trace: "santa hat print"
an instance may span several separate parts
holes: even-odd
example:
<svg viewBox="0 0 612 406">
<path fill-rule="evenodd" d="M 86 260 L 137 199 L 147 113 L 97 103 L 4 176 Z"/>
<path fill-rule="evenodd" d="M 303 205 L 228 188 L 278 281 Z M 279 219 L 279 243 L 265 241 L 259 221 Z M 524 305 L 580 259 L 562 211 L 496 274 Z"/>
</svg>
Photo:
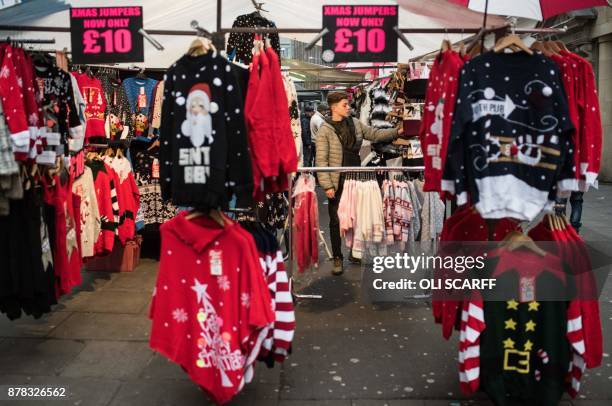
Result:
<svg viewBox="0 0 612 406">
<path fill-rule="evenodd" d="M 209 85 L 205 83 L 197 83 L 191 87 L 188 97 L 190 99 L 193 97 L 199 97 L 205 100 L 209 103 L 210 103 L 211 97 L 211 93 Z"/>
</svg>

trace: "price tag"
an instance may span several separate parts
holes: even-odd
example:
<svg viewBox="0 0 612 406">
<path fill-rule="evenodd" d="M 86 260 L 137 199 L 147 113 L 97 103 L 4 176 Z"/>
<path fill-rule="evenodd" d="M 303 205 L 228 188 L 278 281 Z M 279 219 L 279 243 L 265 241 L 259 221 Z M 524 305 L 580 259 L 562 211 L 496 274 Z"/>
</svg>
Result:
<svg viewBox="0 0 612 406">
<path fill-rule="evenodd" d="M 61 135 L 60 133 L 54 133 L 48 132 L 50 133 L 45 133 L 45 137 L 47 145 L 51 146 L 55 146 L 60 145 Z"/>
<path fill-rule="evenodd" d="M 209 261 L 210 271 L 211 275 L 215 276 L 219 276 L 223 274 L 222 254 L 222 250 L 209 250 Z"/>
<path fill-rule="evenodd" d="M 392 28 L 398 25 L 398 6 L 366 5 L 356 5 L 348 6 L 331 5 L 323 7 L 323 27 L 331 31 L 323 37 L 323 52 L 322 57 L 325 62 L 397 62 L 397 38 Z"/>
<path fill-rule="evenodd" d="M 144 50 L 143 37 L 137 31 L 143 27 L 143 18 L 142 7 L 87 7 L 83 8 L 70 8 L 70 27 L 73 63 L 84 64 L 125 62 L 144 62 Z"/>
<path fill-rule="evenodd" d="M 157 158 L 154 158 L 152 165 L 152 175 L 151 173 L 152 178 L 158 179 L 159 177 L 160 166 L 159 161 Z"/>
<path fill-rule="evenodd" d="M 146 108 L 147 106 L 147 98 L 145 93 L 144 92 L 144 87 L 140 87 L 140 92 L 138 96 L 137 102 L 138 108 Z"/>
</svg>

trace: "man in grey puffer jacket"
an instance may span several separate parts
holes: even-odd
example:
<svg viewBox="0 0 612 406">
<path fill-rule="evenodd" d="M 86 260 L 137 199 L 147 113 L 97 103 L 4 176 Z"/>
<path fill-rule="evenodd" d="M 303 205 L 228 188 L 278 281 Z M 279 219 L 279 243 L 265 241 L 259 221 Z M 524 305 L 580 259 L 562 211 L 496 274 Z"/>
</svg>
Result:
<svg viewBox="0 0 612 406">
<path fill-rule="evenodd" d="M 375 129 L 363 124 L 358 120 L 349 116 L 350 110 L 347 92 L 333 92 L 328 95 L 327 100 L 331 113 L 331 117 L 326 119 L 319 129 L 316 144 L 316 157 L 315 166 L 322 167 L 361 166 L 359 152 L 364 138 L 373 142 L 390 141 L 398 137 L 402 131 L 394 128 L 388 129 Z M 343 273 L 343 257 L 341 247 L 341 240 L 337 210 L 342 192 L 344 176 L 337 172 L 320 172 L 316 174 L 320 185 L 325 191 L 327 197 L 330 221 L 330 235 L 334 260 L 334 267 L 332 272 L 335 276 Z"/>
</svg>

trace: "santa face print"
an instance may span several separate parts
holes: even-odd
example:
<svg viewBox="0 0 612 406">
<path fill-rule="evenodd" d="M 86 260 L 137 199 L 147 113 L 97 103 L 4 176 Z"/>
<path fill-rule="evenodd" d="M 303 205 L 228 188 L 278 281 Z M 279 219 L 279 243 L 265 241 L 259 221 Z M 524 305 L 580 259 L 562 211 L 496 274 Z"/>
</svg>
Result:
<svg viewBox="0 0 612 406">
<path fill-rule="evenodd" d="M 204 86 L 198 87 L 196 84 L 192 89 L 187 97 L 186 108 L 186 118 L 181 127 L 182 135 L 189 137 L 193 146 L 198 147 L 205 145 L 210 145 L 214 142 L 211 113 L 211 104 L 210 92 L 208 86 Z"/>
<path fill-rule="evenodd" d="M 214 141 L 214 132 L 212 122 L 212 115 L 218 111 L 218 105 L 212 101 L 210 87 L 204 83 L 198 83 L 191 88 L 187 96 L 186 101 L 181 95 L 177 99 L 177 104 L 185 107 L 185 119 L 181 125 L 181 133 L 178 137 L 186 137 L 190 139 L 191 147 L 179 148 L 179 160 L 178 164 L 183 167 L 184 175 L 184 182 L 187 184 L 205 184 L 210 174 L 210 148 Z"/>
<path fill-rule="evenodd" d="M 196 117 L 201 114 L 202 115 L 207 115 L 209 114 L 207 110 L 206 109 L 204 100 L 200 98 L 195 98 L 195 96 L 192 100 L 190 107 L 189 105 L 190 112 L 193 117 Z"/>
</svg>

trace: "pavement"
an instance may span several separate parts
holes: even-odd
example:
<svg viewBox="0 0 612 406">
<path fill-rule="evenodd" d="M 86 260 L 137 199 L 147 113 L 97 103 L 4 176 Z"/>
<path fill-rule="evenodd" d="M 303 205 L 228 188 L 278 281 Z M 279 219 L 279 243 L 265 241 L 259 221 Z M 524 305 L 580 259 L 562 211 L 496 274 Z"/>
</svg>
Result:
<svg viewBox="0 0 612 406">
<path fill-rule="evenodd" d="M 433 323 L 429 303 L 423 299 L 400 303 L 371 304 L 361 298 L 361 272 L 359 266 L 348 266 L 343 276 L 330 276 L 331 262 L 322 260 L 319 269 L 298 278 L 297 284 L 303 293 L 323 294 L 323 299 L 302 299 L 296 305 L 297 326 L 292 355 L 282 364 L 270 369 L 258 363 L 254 380 L 231 404 L 240 405 L 305 406 L 394 406 L 491 405 L 482 393 L 468 400 L 460 395 L 456 362 L 457 334 L 449 341 L 443 340 L 439 327 Z M 205 395 L 180 368 L 149 349 L 148 342 L 150 323 L 147 317 L 148 306 L 156 278 L 157 262 L 145 258 L 133 273 L 83 272 L 84 283 L 72 295 L 65 297 L 52 313 L 38 320 L 25 318 L 12 322 L 0 314 L 0 385 L 60 385 L 68 387 L 70 398 L 50 401 L 0 401 L 0 405 L 73 405 L 77 406 L 202 405 L 209 404 Z M 604 332 L 604 357 L 602 366 L 584 374 L 582 392 L 577 400 L 563 399 L 561 405 L 600 406 L 612 404 L 612 360 L 610 356 L 612 337 L 612 286 L 608 281 L 601 299 L 601 313 Z M 602 185 L 585 196 L 582 234 L 591 246 L 610 252 L 612 236 L 612 185 Z M 320 204 L 322 229 L 326 232 L 327 206 Z"/>
</svg>

